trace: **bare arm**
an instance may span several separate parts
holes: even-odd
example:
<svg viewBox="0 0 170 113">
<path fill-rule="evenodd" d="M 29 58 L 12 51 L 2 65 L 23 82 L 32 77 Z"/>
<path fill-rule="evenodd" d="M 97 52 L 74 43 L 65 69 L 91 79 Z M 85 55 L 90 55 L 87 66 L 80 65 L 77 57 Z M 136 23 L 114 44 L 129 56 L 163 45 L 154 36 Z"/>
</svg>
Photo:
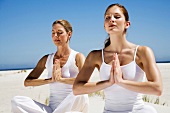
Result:
<svg viewBox="0 0 170 113">
<path fill-rule="evenodd" d="M 147 47 L 142 46 L 139 50 L 140 52 L 140 56 L 141 62 L 143 65 L 143 69 L 146 74 L 147 80 L 149 81 L 145 82 L 139 82 L 126 80 L 120 79 L 123 78 L 119 76 L 122 76 L 119 70 L 120 66 L 119 62 L 120 61 L 116 60 L 115 67 L 115 79 L 116 83 L 125 88 L 133 91 L 142 93 L 147 94 L 157 95 L 160 96 L 162 92 L 162 81 L 160 72 L 156 64 L 154 55 L 151 49 Z M 116 59 L 118 59 L 117 57 Z"/>
<path fill-rule="evenodd" d="M 78 67 L 79 71 L 80 71 L 83 66 L 85 58 L 83 54 L 82 53 L 78 53 L 76 56 L 75 62 L 76 60 L 76 66 Z M 57 81 L 62 83 L 69 84 L 73 85 L 73 84 L 75 80 L 75 78 L 62 78 L 62 76 L 58 76 L 56 80 Z"/>
<path fill-rule="evenodd" d="M 48 56 L 47 55 L 43 57 L 39 60 L 39 61 L 36 66 L 30 73 L 25 80 L 24 83 L 25 86 L 37 86 L 47 84 L 51 82 L 51 79 L 38 79 L 44 70 L 45 68 L 45 64 Z"/>
<path fill-rule="evenodd" d="M 105 81 L 93 82 L 88 82 L 91 76 L 93 71 L 94 71 L 94 68 L 98 65 L 97 63 L 100 58 L 97 56 L 100 56 L 96 54 L 99 54 L 99 50 L 98 53 L 93 51 L 91 52 L 90 52 L 85 61 L 85 63 L 83 67 L 80 71 L 74 83 L 73 88 L 73 92 L 75 95 L 82 94 L 86 94 L 98 91 L 110 86 L 109 82 L 107 81 L 109 80 Z"/>
</svg>

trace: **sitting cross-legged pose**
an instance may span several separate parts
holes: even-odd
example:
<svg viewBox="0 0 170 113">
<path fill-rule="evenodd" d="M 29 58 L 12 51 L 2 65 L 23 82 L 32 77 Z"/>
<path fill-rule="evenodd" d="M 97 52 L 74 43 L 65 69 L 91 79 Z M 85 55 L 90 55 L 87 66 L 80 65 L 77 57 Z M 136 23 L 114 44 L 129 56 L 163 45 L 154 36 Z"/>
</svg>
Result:
<svg viewBox="0 0 170 113">
<path fill-rule="evenodd" d="M 75 111 L 83 113 L 88 113 L 88 102 L 89 104 L 88 96 L 87 94 L 83 95 L 75 96 L 72 91 L 72 87 L 76 77 L 78 73 L 81 69 L 84 63 L 84 55 L 74 50 L 69 47 L 69 42 L 72 35 L 72 27 L 68 21 L 64 20 L 56 20 L 52 25 L 52 39 L 58 50 L 54 53 L 43 56 L 39 61 L 36 66 L 31 72 L 25 80 L 24 83 L 25 86 L 38 86 L 42 85 L 49 84 L 50 90 L 49 105 L 47 106 L 43 104 L 31 99 L 31 98 L 23 96 L 16 96 L 12 99 L 11 103 L 12 111 L 14 113 L 63 113 L 71 111 Z M 48 78 L 46 79 L 41 79 L 39 78 L 42 73 L 46 68 L 48 72 Z"/>
</svg>

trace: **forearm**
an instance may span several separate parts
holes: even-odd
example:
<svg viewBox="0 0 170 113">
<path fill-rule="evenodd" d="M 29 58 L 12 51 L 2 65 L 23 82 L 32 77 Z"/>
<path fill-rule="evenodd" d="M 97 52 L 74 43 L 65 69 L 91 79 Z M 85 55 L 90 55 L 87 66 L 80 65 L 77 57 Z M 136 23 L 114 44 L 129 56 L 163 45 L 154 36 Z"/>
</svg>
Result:
<svg viewBox="0 0 170 113">
<path fill-rule="evenodd" d="M 132 91 L 141 93 L 145 94 L 158 95 L 158 96 L 161 95 L 162 89 L 162 88 L 159 84 L 158 82 L 153 82 L 149 81 L 145 82 L 140 82 L 125 80 L 124 80 L 120 82 L 119 85 L 127 89 Z"/>
<path fill-rule="evenodd" d="M 61 83 L 73 85 L 74 84 L 75 78 L 62 78 L 57 82 L 61 82 Z"/>
<path fill-rule="evenodd" d="M 99 91 L 104 89 L 110 86 L 111 86 L 108 80 L 107 81 L 93 82 L 86 82 L 88 83 L 83 82 L 75 83 L 73 86 L 73 93 L 76 95 L 83 94 L 87 94 Z"/>
<path fill-rule="evenodd" d="M 24 85 L 27 87 L 28 86 L 38 86 L 47 84 L 52 83 L 51 78 L 47 79 L 27 79 L 24 81 Z"/>
</svg>

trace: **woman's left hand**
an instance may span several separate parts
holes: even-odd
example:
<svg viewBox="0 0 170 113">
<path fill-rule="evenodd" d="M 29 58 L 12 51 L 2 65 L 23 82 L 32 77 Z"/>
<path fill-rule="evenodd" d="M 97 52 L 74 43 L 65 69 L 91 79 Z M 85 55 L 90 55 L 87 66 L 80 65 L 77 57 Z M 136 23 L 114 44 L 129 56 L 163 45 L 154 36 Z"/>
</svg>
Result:
<svg viewBox="0 0 170 113">
<path fill-rule="evenodd" d="M 114 72 L 114 79 L 116 84 L 120 84 L 123 79 L 123 75 L 120 67 L 120 64 L 117 53 L 114 53 L 113 59 L 114 63 L 113 61 L 112 65 Z"/>
</svg>

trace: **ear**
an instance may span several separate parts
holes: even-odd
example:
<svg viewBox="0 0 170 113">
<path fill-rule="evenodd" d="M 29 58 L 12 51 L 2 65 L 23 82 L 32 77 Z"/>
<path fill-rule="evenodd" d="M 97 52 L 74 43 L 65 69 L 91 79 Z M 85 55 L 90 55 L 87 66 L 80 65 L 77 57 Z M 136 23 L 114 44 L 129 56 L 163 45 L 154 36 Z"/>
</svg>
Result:
<svg viewBox="0 0 170 113">
<path fill-rule="evenodd" d="M 125 28 L 128 29 L 130 26 L 130 21 L 128 21 L 124 24 L 126 24 Z"/>
<path fill-rule="evenodd" d="M 68 32 L 68 37 L 69 41 L 72 35 L 72 32 Z"/>
</svg>

